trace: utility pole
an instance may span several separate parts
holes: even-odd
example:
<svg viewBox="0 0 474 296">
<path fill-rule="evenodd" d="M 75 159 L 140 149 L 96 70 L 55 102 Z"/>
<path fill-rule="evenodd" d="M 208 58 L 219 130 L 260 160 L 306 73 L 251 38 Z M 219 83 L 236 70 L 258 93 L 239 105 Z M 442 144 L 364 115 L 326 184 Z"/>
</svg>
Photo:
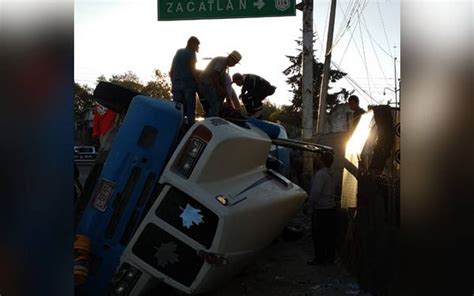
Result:
<svg viewBox="0 0 474 296">
<path fill-rule="evenodd" d="M 297 8 L 303 11 L 303 40 L 302 63 L 303 70 L 302 77 L 302 135 L 303 141 L 312 141 L 313 131 L 313 0 L 302 0 L 297 6 Z M 313 170 L 313 166 L 312 157 L 310 152 L 304 151 L 303 154 L 303 184 L 310 185 L 310 181 Z"/>
<path fill-rule="evenodd" d="M 313 0 L 303 0 L 302 4 L 303 16 L 303 55 L 302 94 L 302 121 L 303 129 L 302 136 L 304 141 L 307 141 L 311 139 L 313 135 Z"/>
<path fill-rule="evenodd" d="M 317 121 L 316 131 L 318 134 L 323 133 L 326 119 L 326 112 L 328 83 L 330 71 L 331 58 L 332 50 L 333 37 L 335 17 L 336 7 L 336 0 L 332 0 L 331 3 L 330 19 L 329 20 L 328 33 L 324 66 L 321 85 L 320 89 L 319 100 L 319 110 L 318 114 Z"/>
</svg>

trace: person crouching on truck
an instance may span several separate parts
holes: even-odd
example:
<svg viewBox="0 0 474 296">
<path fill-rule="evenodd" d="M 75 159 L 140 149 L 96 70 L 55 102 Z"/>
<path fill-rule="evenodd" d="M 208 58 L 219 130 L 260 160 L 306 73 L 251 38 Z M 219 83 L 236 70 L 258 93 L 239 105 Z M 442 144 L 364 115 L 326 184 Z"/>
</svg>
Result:
<svg viewBox="0 0 474 296">
<path fill-rule="evenodd" d="M 268 96 L 274 94 L 276 87 L 272 85 L 266 80 L 258 75 L 252 74 L 245 74 L 235 73 L 232 78 L 233 82 L 242 87 L 240 97 L 249 117 L 254 117 L 258 119 L 262 119 L 262 113 L 263 105 L 262 101 Z"/>
</svg>

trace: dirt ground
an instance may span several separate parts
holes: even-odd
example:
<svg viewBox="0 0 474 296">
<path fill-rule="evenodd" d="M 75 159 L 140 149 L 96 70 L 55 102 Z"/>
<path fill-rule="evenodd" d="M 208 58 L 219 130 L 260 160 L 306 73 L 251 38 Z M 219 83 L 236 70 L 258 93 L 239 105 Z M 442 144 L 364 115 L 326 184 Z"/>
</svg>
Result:
<svg viewBox="0 0 474 296">
<path fill-rule="evenodd" d="M 310 228 L 310 217 L 303 215 L 300 211 L 289 225 L 303 228 L 302 236 L 297 241 L 285 241 L 281 236 L 260 254 L 257 261 L 245 268 L 242 272 L 220 288 L 214 291 L 200 296 L 316 296 L 320 295 L 329 296 L 345 296 L 350 295 L 373 296 L 361 290 L 355 279 L 347 272 L 338 259 L 336 259 L 336 264 L 328 266 L 309 266 L 306 262 L 312 259 L 312 242 Z M 149 295 L 183 296 L 183 293 L 171 290 L 169 286 L 165 287 L 157 288 L 158 293 L 150 293 Z"/>
<path fill-rule="evenodd" d="M 327 266 L 311 266 L 306 263 L 312 258 L 312 244 L 310 228 L 310 218 L 299 212 L 291 224 L 302 226 L 303 234 L 301 238 L 295 241 L 285 241 L 281 237 L 264 251 L 259 257 L 255 263 L 247 267 L 243 272 L 217 291 L 204 295 L 208 296 L 260 296 L 264 295 L 281 296 L 302 296 L 325 295 L 329 296 L 350 295 L 371 295 L 360 290 L 355 279 L 347 273 L 337 259 L 335 265 Z"/>
</svg>

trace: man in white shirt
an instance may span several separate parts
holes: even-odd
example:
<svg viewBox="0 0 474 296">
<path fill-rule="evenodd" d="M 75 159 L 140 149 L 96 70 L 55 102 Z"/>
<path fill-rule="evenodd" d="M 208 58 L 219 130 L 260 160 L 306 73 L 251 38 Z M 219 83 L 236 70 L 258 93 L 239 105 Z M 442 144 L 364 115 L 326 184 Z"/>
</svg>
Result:
<svg viewBox="0 0 474 296">
<path fill-rule="evenodd" d="M 311 185 L 311 190 L 309 200 L 309 205 L 312 210 L 312 235 L 314 247 L 314 259 L 308 262 L 309 265 L 325 265 L 334 263 L 335 256 L 336 224 L 336 201 L 335 184 L 333 174 L 330 168 L 334 160 L 333 153 L 326 152 L 316 159 L 315 164 L 316 171 L 313 177 Z"/>
<path fill-rule="evenodd" d="M 226 89 L 225 77 L 227 69 L 237 64 L 242 59 L 241 54 L 234 50 L 226 57 L 214 57 L 211 61 L 201 73 L 199 78 L 200 80 L 200 91 L 202 96 L 201 101 L 205 100 L 209 107 L 206 115 L 207 117 L 218 116 L 223 106 L 223 98 L 226 97 L 227 90 Z"/>
</svg>

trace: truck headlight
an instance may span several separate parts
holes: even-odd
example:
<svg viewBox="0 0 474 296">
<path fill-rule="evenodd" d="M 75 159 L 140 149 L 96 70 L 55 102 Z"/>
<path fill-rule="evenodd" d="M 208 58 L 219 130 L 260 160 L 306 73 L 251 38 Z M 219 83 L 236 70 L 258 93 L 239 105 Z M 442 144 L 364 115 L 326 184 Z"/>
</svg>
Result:
<svg viewBox="0 0 474 296">
<path fill-rule="evenodd" d="M 190 176 L 194 168 L 206 146 L 212 138 L 212 132 L 208 128 L 203 125 L 198 125 L 194 130 L 188 140 L 186 144 L 183 148 L 179 157 L 174 165 L 174 170 L 178 173 L 186 178 Z"/>
<path fill-rule="evenodd" d="M 112 279 L 111 287 L 110 296 L 117 296 L 128 295 L 130 291 L 136 283 L 142 273 L 141 271 L 127 263 L 123 263 L 119 268 L 114 275 Z"/>
</svg>

